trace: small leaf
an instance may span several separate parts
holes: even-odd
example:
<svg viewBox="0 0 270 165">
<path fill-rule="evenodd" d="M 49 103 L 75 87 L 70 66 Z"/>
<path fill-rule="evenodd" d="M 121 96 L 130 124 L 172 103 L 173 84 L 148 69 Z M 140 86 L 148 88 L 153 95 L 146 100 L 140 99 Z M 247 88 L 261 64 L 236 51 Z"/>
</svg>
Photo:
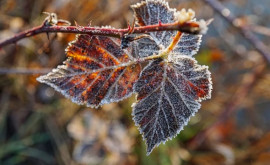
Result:
<svg viewBox="0 0 270 165">
<path fill-rule="evenodd" d="M 168 4 L 168 3 L 163 0 L 147 0 L 132 6 L 132 8 L 134 11 L 137 23 L 137 25 L 141 26 L 159 24 L 160 22 L 163 23 L 172 23 L 177 21 L 177 16 L 180 13 L 175 10 L 176 9 L 171 9 Z M 174 50 L 176 53 L 181 55 L 192 56 L 196 54 L 199 48 L 201 40 L 202 35 L 194 35 L 183 33 L 181 38 Z M 161 48 L 167 48 L 172 41 L 177 32 L 175 31 L 162 31 L 160 32 L 150 32 L 150 35 L 157 45 Z M 156 50 L 152 43 L 150 43 L 148 47 L 147 51 L 150 52 L 150 51 L 155 52 Z M 144 48 L 146 49 L 145 41 L 139 39 L 137 45 L 144 44 Z M 149 55 L 153 55 L 151 54 L 149 52 Z M 137 46 L 140 47 L 142 46 Z"/>
<path fill-rule="evenodd" d="M 147 145 L 147 154 L 149 155 L 152 151 L 154 147 L 158 146 L 161 142 L 165 142 L 178 134 L 188 122 L 190 117 L 194 115 L 200 107 L 200 101 L 204 99 L 210 98 L 212 86 L 211 82 L 210 73 L 207 66 L 199 66 L 194 59 L 187 57 L 174 55 L 173 53 L 171 61 L 165 61 L 161 59 L 157 59 L 144 68 L 139 79 L 133 89 L 138 93 L 137 98 L 137 102 L 133 107 L 133 118 L 136 125 L 140 127 L 140 132 L 142 133 Z"/>
<path fill-rule="evenodd" d="M 77 40 L 71 44 L 66 50 L 68 58 L 64 63 L 65 64 L 59 66 L 51 72 L 44 76 L 39 77 L 38 81 L 48 84 L 76 103 L 81 104 L 86 104 L 91 107 L 97 107 L 104 104 L 119 101 L 130 96 L 133 92 L 133 84 L 137 81 L 141 69 L 140 65 L 132 62 L 134 58 L 129 51 L 120 49 L 120 40 L 118 39 L 108 37 L 100 36 L 78 35 Z"/>
</svg>

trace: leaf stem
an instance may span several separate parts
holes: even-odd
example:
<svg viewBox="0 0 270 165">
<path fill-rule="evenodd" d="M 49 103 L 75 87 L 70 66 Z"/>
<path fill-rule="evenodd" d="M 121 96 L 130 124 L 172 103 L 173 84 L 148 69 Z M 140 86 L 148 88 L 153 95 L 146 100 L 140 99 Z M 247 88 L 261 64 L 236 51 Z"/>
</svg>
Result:
<svg viewBox="0 0 270 165">
<path fill-rule="evenodd" d="M 137 62 L 147 61 L 156 59 L 160 58 L 167 59 L 170 52 L 172 51 L 179 41 L 181 39 L 182 33 L 181 31 L 178 31 L 170 45 L 162 52 L 157 55 L 154 55 L 143 58 Z"/>
<path fill-rule="evenodd" d="M 167 49 L 168 52 L 171 52 L 179 41 L 181 37 L 182 33 L 183 32 L 178 31 L 176 35 L 171 43 Z"/>
<path fill-rule="evenodd" d="M 163 58 L 167 59 L 170 52 L 172 51 L 179 41 L 182 35 L 182 32 L 178 31 L 170 45 L 167 47 L 165 51 L 160 54 L 161 58 Z"/>
</svg>

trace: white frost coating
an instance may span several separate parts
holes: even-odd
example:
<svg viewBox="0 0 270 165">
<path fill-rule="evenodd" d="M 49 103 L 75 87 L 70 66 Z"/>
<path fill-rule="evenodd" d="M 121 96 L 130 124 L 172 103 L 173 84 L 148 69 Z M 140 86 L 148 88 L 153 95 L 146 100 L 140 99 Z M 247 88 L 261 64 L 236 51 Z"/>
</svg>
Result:
<svg viewBox="0 0 270 165">
<path fill-rule="evenodd" d="M 176 11 L 176 9 L 171 9 L 166 1 L 162 0 L 148 0 L 131 6 L 134 11 L 136 19 L 136 24 L 139 25 L 143 24 L 148 25 L 158 24 L 159 22 L 164 23 L 171 23 L 176 21 L 183 22 L 191 20 L 195 21 L 194 17 L 195 15 L 194 11 L 190 9 L 188 10 L 183 9 L 180 11 Z M 174 52 L 181 55 L 192 56 L 196 54 L 200 46 L 201 39 L 202 35 L 194 35 L 183 33 L 182 37 L 174 50 Z M 165 48 L 169 46 L 177 32 L 175 31 L 164 31 L 160 32 L 150 32 L 150 35 L 155 43 L 160 47 L 164 47 Z M 148 52 L 157 52 L 156 47 L 154 47 L 151 41 L 149 45 L 145 44 L 143 40 L 139 40 L 135 43 L 139 47 L 145 48 L 139 52 L 139 56 L 143 57 L 152 55 Z M 207 26 L 203 26 L 203 31 L 204 33 L 207 29 L 204 27 L 208 27 Z"/>
<path fill-rule="evenodd" d="M 153 59 L 142 71 L 136 67 L 128 68 L 134 66 L 138 63 L 144 61 L 145 57 L 162 53 L 172 41 L 177 32 L 175 31 L 165 31 L 161 32 L 150 32 L 148 36 L 132 42 L 131 46 L 125 50 L 120 50 L 120 42 L 118 39 L 101 36 L 77 35 L 76 40 L 70 43 L 65 52 L 78 52 L 69 57 L 64 63 L 45 76 L 41 76 L 36 80 L 49 85 L 77 104 L 86 104 L 91 107 L 96 108 L 101 105 L 122 100 L 130 96 L 134 92 L 136 92 L 138 101 L 132 105 L 133 109 L 132 114 L 134 120 L 147 144 L 147 156 L 162 142 L 164 143 L 178 134 L 188 122 L 191 116 L 195 114 L 201 106 L 200 101 L 211 98 L 212 83 L 210 73 L 207 66 L 201 66 L 191 57 L 198 52 L 202 36 L 183 33 L 179 42 L 168 55 L 168 59 Z M 191 10 L 182 10 L 178 12 L 174 9 L 169 8 L 168 3 L 163 0 L 147 0 L 132 6 L 135 13 L 137 25 L 141 26 L 162 23 L 169 23 L 177 21 L 181 23 L 191 20 L 195 21 L 194 17 L 195 13 Z M 134 72 L 140 73 L 140 76 L 134 87 L 128 83 L 129 74 L 134 74 Z M 107 53 L 107 56 L 113 57 L 109 60 L 118 62 L 120 64 L 111 65 L 103 61 L 103 53 Z M 106 89 L 104 97 L 97 103 L 91 102 L 97 98 L 103 89 Z M 203 32 L 207 30 L 207 24 L 204 20 L 199 22 Z M 81 60 L 87 59 L 87 62 L 74 62 L 72 58 L 82 56 Z M 120 66 L 125 68 L 112 79 L 114 73 Z M 124 95 L 120 95 L 123 90 L 123 86 L 130 89 Z M 91 54 L 91 52 L 98 52 L 98 49 L 102 51 L 98 57 L 96 53 Z M 109 44 L 100 46 L 107 42 L 101 38 L 110 40 Z M 100 86 L 94 86 L 97 81 L 101 81 Z M 88 92 L 90 99 L 82 96 Z M 83 43 L 77 43 L 81 36 Z M 91 79 L 87 76 L 97 73 Z M 92 42 L 93 38 L 98 39 L 98 42 Z M 97 50 L 91 49 L 94 43 Z M 116 50 L 113 45 L 118 45 Z M 98 90 L 87 90 L 96 88 Z M 102 28 L 112 28 L 109 26 Z M 75 50 L 70 50 L 70 46 Z M 98 78 L 103 75 L 103 79 Z M 128 57 L 123 58 L 124 54 Z M 113 82 L 106 85 L 109 81 Z"/>
<path fill-rule="evenodd" d="M 201 66 L 191 57 L 197 53 L 201 42 L 202 35 L 194 35 L 183 33 L 180 40 L 173 50 L 168 56 L 168 59 L 162 60 L 160 59 L 153 61 L 145 67 L 134 87 L 134 91 L 139 94 L 137 96 L 138 102 L 132 105 L 133 109 L 132 115 L 135 123 L 147 144 L 147 156 L 151 153 L 154 147 L 158 146 L 161 142 L 165 143 L 169 139 L 171 139 L 179 133 L 187 123 L 191 117 L 197 112 L 200 107 L 200 101 L 211 98 L 212 83 L 210 73 L 207 66 Z M 171 23 L 177 21 L 181 23 L 188 21 L 196 21 L 194 11 L 190 9 L 186 12 L 185 8 L 178 12 L 174 9 L 169 8 L 168 3 L 163 0 L 147 0 L 132 6 L 136 17 L 137 25 L 141 26 L 162 23 Z M 175 31 L 165 31 L 161 32 L 150 32 L 150 34 L 151 38 L 143 40 L 139 40 L 133 43 L 135 51 L 132 53 L 137 53 L 141 57 L 150 56 L 160 52 L 169 46 L 177 32 Z M 207 24 L 202 21 L 199 23 L 203 33 L 207 31 Z M 155 43 L 158 47 L 154 47 Z M 152 37 L 154 44 L 151 40 Z"/>
<path fill-rule="evenodd" d="M 157 45 L 155 41 L 149 36 L 150 37 L 146 37 L 138 40 L 138 42 L 132 42 L 131 47 L 132 45 L 132 52 L 133 50 L 132 54 L 134 55 L 138 55 L 139 59 L 141 57 L 145 57 L 150 56 L 154 54 L 158 54 L 160 50 L 162 45 Z"/>
<path fill-rule="evenodd" d="M 128 71 L 126 67 L 130 67 L 134 65 L 133 59 L 134 59 L 128 51 L 120 49 L 120 41 L 114 38 L 106 37 L 99 37 L 97 36 L 93 37 L 88 35 L 77 35 L 75 41 L 71 42 L 66 50 L 67 54 L 70 53 L 72 54 L 74 48 L 84 51 L 79 55 L 99 65 L 97 66 L 91 65 L 86 62 L 84 63 L 77 63 L 73 61 L 71 56 L 65 61 L 63 65 L 59 65 L 56 69 L 54 69 L 49 73 L 47 75 L 41 76 L 37 79 L 39 82 L 47 84 L 52 87 L 57 91 L 61 93 L 66 97 L 70 99 L 74 102 L 78 104 L 85 104 L 89 107 L 96 108 L 103 104 L 120 101 L 132 95 L 133 91 L 132 87 L 127 87 L 120 83 L 124 81 L 125 79 L 124 75 L 126 74 L 130 75 L 130 68 Z M 90 44 L 95 46 L 95 47 L 104 51 L 109 54 L 112 58 L 120 64 L 114 65 L 109 65 L 102 62 L 101 58 L 103 58 L 102 54 L 91 55 L 91 51 L 86 44 L 79 44 L 79 39 L 81 43 L 82 42 L 86 41 Z M 96 83 L 101 75 L 106 79 L 102 82 L 100 82 L 102 86 L 94 86 L 99 89 L 94 91 L 97 93 L 89 98 L 85 98 L 83 94 Z M 108 50 L 100 44 L 101 45 L 95 45 L 97 41 L 102 43 L 102 39 L 109 39 L 109 44 L 113 44 L 118 47 L 114 48 L 108 45 Z M 98 95 L 100 91 L 105 89 L 106 91 L 105 97 L 100 100 L 100 102 L 94 103 L 95 99 L 99 96 Z M 124 67 L 124 69 L 118 73 L 118 77 L 117 75 L 114 82 L 112 77 L 117 71 L 115 71 L 121 67 Z M 119 60 L 126 54 L 129 58 L 129 61 L 124 62 Z M 95 73 L 98 75 L 94 79 L 90 79 L 89 76 Z M 123 90 L 127 90 L 126 94 L 120 94 Z M 104 85 L 110 81 L 109 86 L 105 87 Z M 94 38 L 96 42 L 90 41 Z M 134 74 L 136 73 L 134 70 Z"/>
<path fill-rule="evenodd" d="M 135 104 L 133 104 L 133 119 L 136 125 L 139 126 L 140 133 L 143 134 L 143 138 L 146 142 L 147 146 L 147 156 L 151 153 L 154 147 L 157 147 L 161 142 L 165 143 L 169 139 L 171 139 L 177 135 L 189 121 L 190 117 L 196 113 L 200 107 L 200 102 L 211 97 L 212 84 L 210 74 L 207 67 L 198 65 L 196 61 L 192 58 L 185 56 L 170 54 L 169 61 L 167 62 L 157 60 L 152 62 L 144 68 L 137 83 L 135 84 L 134 89 L 138 94 L 138 98 L 145 96 Z M 200 94 L 192 85 L 205 92 L 202 97 L 198 97 L 198 93 Z M 203 83 L 206 88 L 199 88 Z M 153 72 L 157 72 L 154 76 L 150 76 Z M 143 95 L 147 90 L 147 96 Z"/>
<path fill-rule="evenodd" d="M 173 51 L 176 55 L 177 54 L 188 56 L 192 56 L 196 54 L 197 54 L 198 51 L 200 46 L 201 42 L 202 35 L 192 35 L 184 33 L 182 35 L 180 40 L 176 46 Z"/>
<path fill-rule="evenodd" d="M 132 116 L 136 126 L 139 126 L 140 133 L 143 134 L 143 138 L 146 142 L 147 146 L 147 156 L 152 152 L 153 148 L 157 147 L 161 142 L 165 143 L 169 139 L 171 139 L 177 135 L 189 121 L 190 117 L 196 113 L 200 107 L 200 102 L 211 97 L 212 84 L 210 74 L 207 66 L 200 66 L 192 57 L 170 54 L 168 62 L 160 61 L 156 60 L 147 65 L 142 72 L 139 79 L 134 87 L 135 92 L 137 92 L 140 98 L 147 90 L 147 95 L 132 106 L 133 108 Z M 202 97 L 198 97 L 198 92 L 188 83 L 190 83 L 196 86 L 201 90 L 205 92 Z M 200 87 L 203 83 L 206 87 L 200 89 Z M 153 72 L 157 72 L 154 76 L 150 76 Z"/>
<path fill-rule="evenodd" d="M 208 26 L 206 21 L 204 20 L 199 20 L 199 23 L 198 21 L 201 31 L 200 29 L 200 34 L 206 34 L 206 33 L 208 30 Z"/>
<path fill-rule="evenodd" d="M 186 9 L 182 9 L 182 10 L 175 13 L 176 20 L 181 24 L 186 22 L 189 21 L 190 21 L 195 17 L 195 13 L 192 9 L 188 9 L 188 12 Z"/>
<path fill-rule="evenodd" d="M 164 23 L 169 23 L 174 22 L 174 13 L 177 11 L 174 9 L 170 9 L 168 3 L 162 0 L 147 0 L 149 1 L 144 1 L 135 5 L 131 6 L 134 10 L 135 16 L 137 18 L 136 22 L 138 26 L 140 24 L 149 25 L 158 24 L 159 22 Z M 173 34 L 171 31 L 164 31 L 160 32 L 151 32 L 150 35 L 156 43 L 158 45 L 163 45 L 166 47 L 169 45 L 172 39 L 171 38 Z"/>
</svg>

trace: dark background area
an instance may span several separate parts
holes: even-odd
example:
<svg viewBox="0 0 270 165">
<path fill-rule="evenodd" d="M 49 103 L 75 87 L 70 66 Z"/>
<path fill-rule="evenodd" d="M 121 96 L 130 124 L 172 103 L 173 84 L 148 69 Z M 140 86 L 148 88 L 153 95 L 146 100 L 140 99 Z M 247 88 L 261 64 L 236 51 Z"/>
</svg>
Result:
<svg viewBox="0 0 270 165">
<path fill-rule="evenodd" d="M 210 25 L 209 30 L 203 38 L 201 49 L 195 57 L 201 64 L 208 65 L 212 74 L 213 86 L 212 99 L 202 102 L 202 107 L 178 136 L 155 149 L 150 156 L 146 156 L 145 144 L 131 117 L 131 105 L 135 100 L 134 96 L 121 102 L 106 105 L 96 110 L 82 106 L 76 105 L 48 86 L 38 83 L 35 79 L 41 74 L 16 74 L 10 73 L 24 70 L 28 72 L 46 72 L 60 64 L 65 58 L 65 49 L 70 41 L 75 39 L 75 34 L 50 34 L 50 40 L 43 34 L 24 39 L 15 44 L 4 47 L 0 52 L 0 165 L 21 165 L 38 164 L 42 165 L 113 164 L 148 164 L 177 165 L 181 164 L 206 165 L 224 164 L 251 165 L 270 165 L 270 81 L 269 64 L 237 29 L 233 27 L 201 0 L 169 0 L 170 7 L 179 9 L 184 8 L 190 8 L 196 11 L 196 18 L 201 19 L 214 18 L 214 22 Z M 0 41 L 22 31 L 40 25 L 47 16 L 41 13 L 44 11 L 57 13 L 58 17 L 69 21 L 74 25 L 75 20 L 79 25 L 86 26 L 90 21 L 92 26 L 110 25 L 116 28 L 127 28 L 127 22 L 133 22 L 133 13 L 129 6 L 140 1 L 134 0 L 0 0 Z M 219 1 L 228 8 L 237 18 L 237 23 L 254 33 L 268 48 L 270 44 L 270 0 L 223 0 Z"/>
</svg>

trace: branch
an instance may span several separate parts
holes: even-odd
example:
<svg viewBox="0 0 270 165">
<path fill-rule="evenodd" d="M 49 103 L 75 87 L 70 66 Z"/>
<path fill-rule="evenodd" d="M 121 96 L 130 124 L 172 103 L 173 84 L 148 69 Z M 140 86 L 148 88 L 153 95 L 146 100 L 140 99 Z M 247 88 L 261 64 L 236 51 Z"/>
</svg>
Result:
<svg viewBox="0 0 270 165">
<path fill-rule="evenodd" d="M 228 22 L 234 27 L 238 30 L 239 30 L 242 35 L 248 42 L 252 44 L 257 51 L 270 63 L 270 56 L 269 52 L 263 42 L 260 41 L 257 36 L 252 33 L 248 28 L 237 23 L 237 18 L 231 14 L 230 13 L 229 9 L 225 8 L 221 3 L 215 0 L 204 0 L 204 2 L 208 4 L 210 6 L 220 15 Z"/>
<path fill-rule="evenodd" d="M 45 20 L 43 24 L 39 26 L 33 28 L 29 30 L 24 31 L 16 35 L 1 42 L 0 43 L 0 48 L 10 44 L 15 43 L 20 40 L 29 37 L 42 33 L 50 33 L 54 32 L 55 33 L 57 32 L 66 33 L 87 34 L 92 35 L 99 35 L 120 38 L 126 34 L 130 32 L 130 27 L 125 29 L 117 29 L 105 27 L 95 27 L 73 26 L 59 26 L 49 23 L 48 24 L 48 20 Z M 200 23 L 194 22 L 187 22 L 183 23 L 175 22 L 173 23 L 164 24 L 160 23 L 155 25 L 151 25 L 138 27 L 134 27 L 132 34 L 146 33 L 150 32 L 161 31 L 171 31 L 175 30 L 187 33 L 194 34 L 199 34 L 201 31 Z"/>
<path fill-rule="evenodd" d="M 0 68 L 0 75 L 13 74 L 23 74 L 27 75 L 40 74 L 45 74 L 51 71 L 51 68 L 38 69 L 24 68 Z"/>
</svg>

